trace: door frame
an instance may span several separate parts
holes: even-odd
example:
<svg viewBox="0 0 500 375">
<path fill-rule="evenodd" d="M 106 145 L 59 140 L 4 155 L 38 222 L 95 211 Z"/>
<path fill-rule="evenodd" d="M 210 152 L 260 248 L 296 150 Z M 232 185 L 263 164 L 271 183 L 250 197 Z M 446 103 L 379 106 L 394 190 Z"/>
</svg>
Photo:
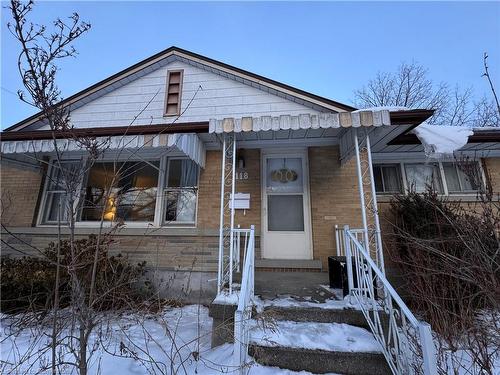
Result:
<svg viewBox="0 0 500 375">
<path fill-rule="evenodd" d="M 298 157 L 302 158 L 304 193 L 303 191 L 304 205 L 304 228 L 306 239 L 306 243 L 308 247 L 305 260 L 313 260 L 313 255 L 312 222 L 310 193 L 309 170 L 308 147 L 294 148 L 265 148 L 261 149 L 260 157 L 261 193 L 261 227 L 260 246 L 262 259 L 279 259 L 277 258 L 267 258 L 266 255 L 269 255 L 268 248 L 266 251 L 266 244 L 267 220 L 267 204 L 266 183 L 266 168 L 265 161 L 267 156 L 284 157 Z"/>
</svg>

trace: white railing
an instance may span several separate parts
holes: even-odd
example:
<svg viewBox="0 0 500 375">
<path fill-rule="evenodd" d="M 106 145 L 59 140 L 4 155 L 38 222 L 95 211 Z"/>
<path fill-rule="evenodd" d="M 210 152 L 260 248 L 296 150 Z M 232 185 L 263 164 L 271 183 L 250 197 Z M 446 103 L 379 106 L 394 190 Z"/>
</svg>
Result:
<svg viewBox="0 0 500 375">
<path fill-rule="evenodd" d="M 359 238 L 358 230 L 351 230 L 345 225 L 343 237 L 350 295 L 354 296 L 360 306 L 373 334 L 382 347 L 383 353 L 393 373 L 399 375 L 405 375 L 421 372 L 426 375 L 437 375 L 436 352 L 432 337 L 432 332 L 429 324 L 418 320 L 406 305 L 367 252 Z"/>
<path fill-rule="evenodd" d="M 234 285 L 233 281 L 235 272 L 241 272 L 241 263 L 242 255 L 245 256 L 251 229 L 243 229 L 239 227 L 232 230 L 232 244 L 229 245 L 229 254 L 222 256 L 224 257 L 222 274 L 219 289 L 219 294 L 233 294 L 234 290 Z"/>
<path fill-rule="evenodd" d="M 338 226 L 340 225 L 335 225 L 335 230 L 336 250 L 337 256 L 344 256 L 346 255 L 345 250 L 345 245 L 344 247 L 345 242 L 344 235 L 344 226 L 340 227 Z M 356 235 L 356 237 L 361 243 L 363 240 L 364 230 L 362 229 L 350 229 L 350 232 Z"/>
<path fill-rule="evenodd" d="M 254 269 L 255 247 L 255 241 L 254 226 L 252 225 L 250 229 L 246 251 L 244 257 L 242 272 L 242 280 L 237 309 L 234 316 L 234 347 L 233 356 L 234 364 L 242 375 L 246 374 L 248 369 L 247 363 L 248 361 L 248 350 L 250 330 L 250 321 L 252 313 L 252 303 L 254 296 Z"/>
</svg>

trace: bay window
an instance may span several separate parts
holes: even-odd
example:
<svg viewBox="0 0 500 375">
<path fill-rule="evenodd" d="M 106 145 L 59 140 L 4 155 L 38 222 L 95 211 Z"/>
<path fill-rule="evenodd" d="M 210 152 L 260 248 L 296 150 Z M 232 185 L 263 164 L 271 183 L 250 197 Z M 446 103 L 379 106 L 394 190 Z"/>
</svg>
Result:
<svg viewBox="0 0 500 375">
<path fill-rule="evenodd" d="M 102 220 L 106 222 L 122 222 L 141 225 L 166 225 L 170 223 L 186 223 L 192 226 L 196 221 L 198 178 L 198 167 L 193 161 L 183 158 L 163 158 L 162 160 L 134 161 L 100 161 L 93 164 L 86 173 L 82 171 L 81 162 L 63 162 L 68 169 L 78 171 L 79 175 L 75 187 L 75 204 L 77 225 L 95 225 Z M 60 217 L 62 223 L 67 221 L 67 210 L 58 211 L 60 206 L 65 206 L 67 201 L 67 189 L 59 169 L 52 165 L 47 177 L 39 224 L 56 225 Z M 160 168 L 165 168 L 164 174 Z"/>
<path fill-rule="evenodd" d="M 100 221 L 101 217 L 107 221 L 120 221 L 153 222 L 154 218 L 158 185 L 158 174 L 159 162 L 126 162 L 122 163 L 104 162 L 94 163 L 90 170 L 85 186 L 84 199 L 81 214 L 81 221 Z"/>
</svg>

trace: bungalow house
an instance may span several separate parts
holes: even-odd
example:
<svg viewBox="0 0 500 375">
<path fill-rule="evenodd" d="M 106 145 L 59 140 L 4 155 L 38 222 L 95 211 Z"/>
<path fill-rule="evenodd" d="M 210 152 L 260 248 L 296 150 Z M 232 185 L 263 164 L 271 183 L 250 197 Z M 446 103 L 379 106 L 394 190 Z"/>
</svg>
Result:
<svg viewBox="0 0 500 375">
<path fill-rule="evenodd" d="M 68 168 L 78 167 L 87 156 L 73 137 L 91 137 L 104 140 L 105 152 L 80 181 L 82 193 L 76 216 L 76 235 L 83 236 L 98 232 L 102 209 L 106 227 L 120 221 L 124 223 L 115 236 L 114 248 L 135 261 L 143 261 L 173 287 L 181 285 L 211 300 L 215 297 L 240 304 L 238 311 L 244 315 L 260 274 L 291 271 L 303 274 L 327 270 L 329 255 L 352 256 L 361 269 L 364 263 L 390 278 L 390 261 L 384 251 L 379 212 L 386 210 L 391 193 L 403 192 L 411 186 L 421 190 L 431 182 L 442 195 L 466 201 L 476 199 L 474 188 L 452 159 L 426 159 L 432 143 L 423 128 L 415 132 L 434 112 L 428 109 L 376 108 L 361 110 L 176 47 L 171 47 L 63 100 L 62 104 L 71 110 L 72 131 L 53 134 L 38 113 L 1 132 L 2 254 L 29 254 L 56 239 L 58 222 L 68 220 L 58 209 L 66 196 L 57 183 L 58 170 L 54 163 L 54 137 Z M 475 157 L 485 179 L 500 192 L 500 133 L 490 129 L 471 131 L 451 138 L 456 153 Z M 386 288 L 385 282 L 374 282 L 348 272 L 351 287 L 365 285 L 360 297 L 373 297 L 374 288 Z M 107 200 L 103 200 L 109 171 L 114 163 L 119 163 L 127 173 L 117 179 Z M 382 298 L 394 297 L 387 288 Z M 240 335 L 246 327 L 236 326 Z"/>
</svg>

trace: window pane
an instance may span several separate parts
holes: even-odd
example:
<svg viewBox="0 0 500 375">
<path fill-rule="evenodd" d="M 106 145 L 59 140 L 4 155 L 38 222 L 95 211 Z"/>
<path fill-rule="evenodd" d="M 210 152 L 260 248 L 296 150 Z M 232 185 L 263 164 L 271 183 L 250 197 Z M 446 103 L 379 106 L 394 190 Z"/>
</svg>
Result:
<svg viewBox="0 0 500 375">
<path fill-rule="evenodd" d="M 167 190 L 165 202 L 165 222 L 194 222 L 196 213 L 196 201 L 197 197 L 196 188 L 184 188 L 186 189 Z"/>
<path fill-rule="evenodd" d="M 158 162 L 147 163 L 141 162 L 128 162 L 124 163 L 96 163 L 90 170 L 85 190 L 85 199 L 81 217 L 82 221 L 100 221 L 103 214 L 104 220 L 145 221 L 153 221 L 154 217 L 158 179 L 158 169 L 153 166 L 159 166 Z"/>
<path fill-rule="evenodd" d="M 65 161 L 60 163 L 54 162 L 52 163 L 51 172 L 48 182 L 48 191 L 68 191 L 67 185 L 68 183 L 72 191 L 76 188 L 80 181 L 80 174 L 79 174 L 81 167 L 79 163 L 72 161 Z"/>
<path fill-rule="evenodd" d="M 383 193 L 384 191 L 384 189 L 382 179 L 382 170 L 381 166 L 373 166 L 374 177 L 376 193 L 377 192 Z"/>
<path fill-rule="evenodd" d="M 69 193 L 77 196 L 81 177 L 80 173 L 81 167 L 80 163 L 73 161 L 62 161 L 60 164 L 56 162 L 52 163 L 50 175 L 47 176 L 47 187 L 44 211 L 43 222 L 46 223 L 57 223 L 60 217 L 61 222 L 67 222 L 68 214 L 67 198 Z M 59 203 L 61 212 L 59 218 Z"/>
<path fill-rule="evenodd" d="M 452 163 L 443 163 L 443 167 L 448 188 L 449 192 L 453 193 L 460 192 L 470 192 L 477 191 L 478 187 L 474 185 L 467 174 L 463 170 L 460 164 Z M 471 170 L 471 173 L 475 173 L 473 178 L 476 178 L 480 176 L 478 167 L 477 163 L 474 163 L 465 167 L 477 170 Z"/>
<path fill-rule="evenodd" d="M 294 193 L 303 193 L 303 187 L 302 158 L 267 158 L 267 167 L 266 186 L 267 192 Z"/>
<path fill-rule="evenodd" d="M 193 187 L 197 186 L 198 170 L 198 166 L 192 160 L 186 159 L 174 159 L 169 161 L 168 175 L 167 182 L 167 187 Z"/>
<path fill-rule="evenodd" d="M 66 222 L 68 217 L 68 209 L 67 204 L 66 193 L 63 192 L 59 193 L 47 193 L 46 204 L 46 211 L 45 222 L 50 222 L 57 223 L 60 217 L 61 222 Z M 58 211 L 59 211 L 60 209 L 60 215 Z"/>
<path fill-rule="evenodd" d="M 399 166 L 392 165 L 388 166 L 382 166 L 383 171 L 383 175 L 385 190 L 385 192 L 401 192 L 401 182 L 399 170 Z"/>
<path fill-rule="evenodd" d="M 375 185 L 376 191 L 379 193 L 394 193 L 401 192 L 401 188 L 400 165 L 376 165 L 373 166 Z"/>
<path fill-rule="evenodd" d="M 268 195 L 268 231 L 304 231 L 303 195 Z"/>
<path fill-rule="evenodd" d="M 170 159 L 169 163 L 167 181 L 167 187 L 165 191 L 165 210 L 164 219 L 166 223 L 173 222 L 187 222 L 191 223 L 195 222 L 196 216 L 197 191 L 198 179 L 198 165 L 189 159 Z"/>
<path fill-rule="evenodd" d="M 439 169 L 438 165 L 434 164 L 406 164 L 405 168 L 408 185 L 409 188 L 417 192 L 423 192 L 427 190 L 428 186 L 430 186 L 439 193 L 443 193 Z"/>
<path fill-rule="evenodd" d="M 458 169 L 457 167 L 459 177 L 462 187 L 462 191 L 477 191 L 478 187 L 474 185 L 470 179 L 465 173 L 465 172 L 458 167 Z"/>
<path fill-rule="evenodd" d="M 450 163 L 443 163 L 443 168 L 446 180 L 447 185 L 449 192 L 459 192 L 461 191 L 459 179 L 456 166 L 454 164 Z"/>
</svg>

